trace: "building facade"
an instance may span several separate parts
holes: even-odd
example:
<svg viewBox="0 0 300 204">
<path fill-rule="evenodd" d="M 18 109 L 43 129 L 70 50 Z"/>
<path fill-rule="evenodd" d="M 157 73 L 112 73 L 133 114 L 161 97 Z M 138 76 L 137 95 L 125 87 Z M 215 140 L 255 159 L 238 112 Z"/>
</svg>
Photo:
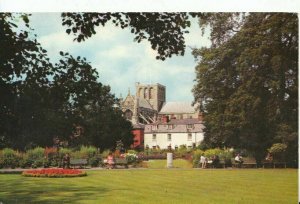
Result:
<svg viewBox="0 0 300 204">
<path fill-rule="evenodd" d="M 193 118 L 181 119 L 171 119 L 169 122 L 166 116 L 162 121 L 151 124 L 145 125 L 144 136 L 144 148 L 148 148 L 153 149 L 157 148 L 166 149 L 171 147 L 173 150 L 181 146 L 179 145 L 185 145 L 190 148 L 195 147 L 199 145 L 203 139 L 204 135 L 203 129 L 204 129 L 203 123 L 198 119 Z"/>
</svg>

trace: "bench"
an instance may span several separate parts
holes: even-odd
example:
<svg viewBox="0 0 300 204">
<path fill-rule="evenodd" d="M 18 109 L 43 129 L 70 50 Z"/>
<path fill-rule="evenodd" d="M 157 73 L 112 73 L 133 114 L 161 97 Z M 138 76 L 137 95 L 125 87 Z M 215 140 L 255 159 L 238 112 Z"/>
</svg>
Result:
<svg viewBox="0 0 300 204">
<path fill-rule="evenodd" d="M 126 158 L 116 158 L 115 157 L 114 162 L 113 168 L 116 168 L 116 166 L 125 166 L 123 167 L 128 168 L 128 162 Z M 104 165 L 105 163 L 106 168 L 108 168 L 108 165 L 107 160 L 104 160 Z"/>
<path fill-rule="evenodd" d="M 272 168 L 276 168 L 276 166 L 279 167 L 277 166 L 284 168 L 286 168 L 286 162 L 278 162 L 268 161 L 264 161 L 263 164 L 263 168 L 268 168 L 268 167 Z"/>
<path fill-rule="evenodd" d="M 216 165 L 214 165 L 212 163 L 212 161 L 208 162 L 207 161 L 206 168 L 226 168 L 226 165 L 224 160 L 222 159 L 220 160 L 219 161 Z M 200 162 L 199 164 L 201 165 Z"/>
<path fill-rule="evenodd" d="M 257 164 L 254 158 L 245 157 L 244 159 L 243 157 L 243 162 L 239 167 L 239 163 L 237 163 L 234 159 L 233 157 L 232 161 L 232 167 L 239 168 L 237 167 L 244 168 L 257 168 Z"/>
<path fill-rule="evenodd" d="M 74 166 L 72 167 L 75 168 L 75 166 L 79 166 L 79 168 L 80 168 L 84 167 L 85 169 L 85 165 L 89 164 L 88 163 L 87 159 L 70 159 L 70 166 Z"/>
</svg>

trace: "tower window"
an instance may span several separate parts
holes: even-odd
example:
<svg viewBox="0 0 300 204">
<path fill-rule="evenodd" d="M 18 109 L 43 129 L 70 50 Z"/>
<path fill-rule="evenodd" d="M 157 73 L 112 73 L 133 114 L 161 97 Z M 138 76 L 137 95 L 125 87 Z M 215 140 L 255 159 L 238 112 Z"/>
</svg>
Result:
<svg viewBox="0 0 300 204">
<path fill-rule="evenodd" d="M 152 141 L 156 141 L 156 134 L 153 134 L 152 137 Z"/>
<path fill-rule="evenodd" d="M 146 99 L 148 94 L 148 90 L 147 87 L 144 91 L 144 98 Z"/>
<path fill-rule="evenodd" d="M 152 99 L 153 97 L 153 88 L 150 88 L 149 91 L 149 99 Z"/>
</svg>

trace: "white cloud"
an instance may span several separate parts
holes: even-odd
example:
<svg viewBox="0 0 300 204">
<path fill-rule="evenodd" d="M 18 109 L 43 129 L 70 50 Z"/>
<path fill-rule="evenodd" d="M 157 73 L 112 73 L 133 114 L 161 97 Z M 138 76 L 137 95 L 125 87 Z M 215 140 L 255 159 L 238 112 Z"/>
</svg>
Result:
<svg viewBox="0 0 300 204">
<path fill-rule="evenodd" d="M 39 41 L 42 45 L 48 51 L 50 58 L 57 60 L 59 56 L 59 51 L 64 51 L 76 56 L 78 55 L 86 57 L 93 67 L 97 68 L 100 76 L 100 81 L 105 84 L 111 86 L 113 92 L 118 96 L 121 92 L 124 98 L 130 88 L 133 95 L 135 91 L 135 82 L 148 83 L 160 83 L 165 85 L 167 89 L 167 99 L 174 101 L 192 101 L 193 97 L 191 91 L 194 82 L 193 81 L 195 77 L 194 68 L 196 64 L 191 54 L 191 50 L 187 47 L 185 56 L 174 56 L 164 61 L 156 60 L 155 58 L 157 54 L 151 47 L 149 42 L 146 40 L 140 43 L 133 42 L 134 35 L 132 35 L 128 29 L 115 28 L 112 24 L 108 24 L 104 27 L 100 27 L 96 29 L 97 34 L 83 42 L 79 43 L 73 41 L 74 36 L 70 36 L 65 33 L 65 29 L 61 25 L 61 18 L 55 14 L 52 20 L 52 15 L 47 15 L 47 18 L 53 23 L 48 23 L 54 27 L 48 27 L 41 23 L 37 16 L 33 21 L 36 31 L 43 30 L 40 36 L 38 31 Z M 201 37 L 201 31 L 197 24 L 193 23 L 191 28 L 191 32 L 185 36 L 187 46 L 199 47 L 207 45 L 210 42 Z M 57 24 L 60 26 L 55 26 Z"/>
</svg>

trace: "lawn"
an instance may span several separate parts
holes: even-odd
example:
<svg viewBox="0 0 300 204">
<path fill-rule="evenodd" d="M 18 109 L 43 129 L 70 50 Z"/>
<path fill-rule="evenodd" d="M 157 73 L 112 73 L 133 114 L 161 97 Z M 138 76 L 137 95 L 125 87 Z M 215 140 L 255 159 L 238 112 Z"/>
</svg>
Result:
<svg viewBox="0 0 300 204">
<path fill-rule="evenodd" d="M 175 168 L 173 169 L 158 169 L 100 170 L 88 171 L 88 177 L 68 178 L 35 178 L 25 177 L 15 174 L 0 174 L 0 203 L 68 203 L 156 203 L 265 203 L 298 203 L 297 186 L 298 177 L 297 170 L 293 169 L 210 169 L 203 170 L 201 169 L 189 169 Z"/>
</svg>

